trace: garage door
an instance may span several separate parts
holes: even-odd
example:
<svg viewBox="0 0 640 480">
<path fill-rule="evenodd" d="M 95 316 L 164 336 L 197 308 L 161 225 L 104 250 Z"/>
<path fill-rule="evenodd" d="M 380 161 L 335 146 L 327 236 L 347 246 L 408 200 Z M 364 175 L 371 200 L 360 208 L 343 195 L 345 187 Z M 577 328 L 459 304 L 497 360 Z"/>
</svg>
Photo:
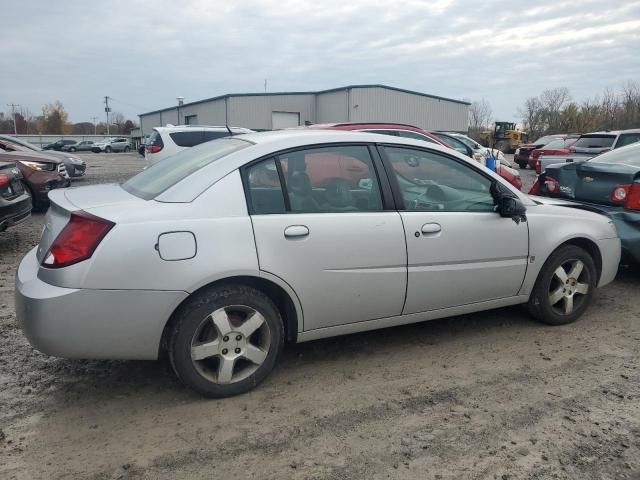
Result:
<svg viewBox="0 0 640 480">
<path fill-rule="evenodd" d="M 275 130 L 287 128 L 295 127 L 299 126 L 300 115 L 299 112 L 277 112 L 273 111 L 272 114 L 272 129 Z"/>
</svg>

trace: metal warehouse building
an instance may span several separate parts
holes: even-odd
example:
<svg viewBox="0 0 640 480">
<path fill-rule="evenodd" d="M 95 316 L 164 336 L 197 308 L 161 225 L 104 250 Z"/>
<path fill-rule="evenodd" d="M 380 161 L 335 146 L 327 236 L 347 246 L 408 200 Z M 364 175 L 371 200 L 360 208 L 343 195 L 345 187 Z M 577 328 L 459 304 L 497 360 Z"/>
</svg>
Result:
<svg viewBox="0 0 640 480">
<path fill-rule="evenodd" d="M 148 135 L 153 127 L 169 124 L 227 125 L 260 130 L 272 130 L 303 125 L 307 122 L 316 123 L 351 122 L 387 122 L 412 124 L 429 130 L 467 131 L 469 102 L 381 85 L 355 85 L 316 92 L 297 92 L 229 94 L 140 114 L 141 135 Z"/>
</svg>

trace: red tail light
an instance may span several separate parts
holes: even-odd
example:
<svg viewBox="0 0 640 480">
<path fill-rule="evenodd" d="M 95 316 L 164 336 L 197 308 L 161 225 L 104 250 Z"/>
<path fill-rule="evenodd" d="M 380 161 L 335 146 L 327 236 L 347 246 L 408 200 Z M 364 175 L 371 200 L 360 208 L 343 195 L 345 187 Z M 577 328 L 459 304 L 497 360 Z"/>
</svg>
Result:
<svg viewBox="0 0 640 480">
<path fill-rule="evenodd" d="M 0 187 L 2 187 L 8 185 L 10 181 L 8 175 L 4 174 L 0 174 Z"/>
<path fill-rule="evenodd" d="M 59 268 L 69 266 L 87 259 L 91 257 L 97 247 L 105 236 L 115 224 L 107 220 L 95 216 L 82 211 L 72 213 L 69 221 L 54 241 L 43 261 L 42 265 L 49 268 Z"/>
<path fill-rule="evenodd" d="M 626 184 L 622 184 L 615 187 L 612 191 L 610 201 L 618 203 L 625 203 L 628 195 L 631 188 L 631 185 Z"/>
<path fill-rule="evenodd" d="M 163 147 L 161 146 L 155 145 L 151 145 L 146 147 L 147 148 L 147 152 L 153 154 L 157 153 L 161 151 Z"/>
<path fill-rule="evenodd" d="M 640 183 L 633 183 L 630 187 L 627 193 L 625 205 L 626 208 L 632 210 L 640 210 Z"/>
<path fill-rule="evenodd" d="M 536 179 L 536 180 L 532 186 L 528 193 L 530 195 L 539 195 L 540 193 L 540 184 L 539 179 Z"/>
<path fill-rule="evenodd" d="M 559 182 L 555 178 L 549 177 L 544 180 L 545 187 L 548 193 L 559 193 L 560 191 L 560 187 Z"/>
<path fill-rule="evenodd" d="M 539 160 L 536 161 L 535 170 L 537 174 L 540 174 L 541 172 L 541 161 Z"/>
</svg>

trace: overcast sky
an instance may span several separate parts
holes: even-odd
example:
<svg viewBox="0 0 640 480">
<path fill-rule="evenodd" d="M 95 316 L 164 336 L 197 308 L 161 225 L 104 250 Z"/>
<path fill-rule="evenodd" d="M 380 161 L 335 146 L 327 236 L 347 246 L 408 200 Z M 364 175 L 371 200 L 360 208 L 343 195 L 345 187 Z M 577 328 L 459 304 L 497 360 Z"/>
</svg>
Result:
<svg viewBox="0 0 640 480">
<path fill-rule="evenodd" d="M 526 0 L 496 1 L 454 0 L 396 1 L 388 2 L 357 0 L 264 0 L 246 1 L 180 0 L 126 1 L 4 0 L 2 10 L 0 86 L 0 110 L 7 110 L 6 103 L 18 103 L 36 113 L 44 103 L 61 100 L 74 122 L 104 117 L 103 96 L 113 96 L 112 108 L 134 118 L 140 113 L 173 105 L 177 96 L 184 96 L 187 102 L 223 94 L 263 91 L 266 78 L 268 91 L 298 91 L 324 89 L 354 84 L 379 83 L 459 99 L 488 99 L 498 120 L 519 120 L 518 111 L 524 100 L 548 88 L 567 86 L 576 100 L 601 93 L 606 86 L 616 87 L 626 80 L 640 80 L 640 1 L 627 0 L 593 1 Z"/>
</svg>

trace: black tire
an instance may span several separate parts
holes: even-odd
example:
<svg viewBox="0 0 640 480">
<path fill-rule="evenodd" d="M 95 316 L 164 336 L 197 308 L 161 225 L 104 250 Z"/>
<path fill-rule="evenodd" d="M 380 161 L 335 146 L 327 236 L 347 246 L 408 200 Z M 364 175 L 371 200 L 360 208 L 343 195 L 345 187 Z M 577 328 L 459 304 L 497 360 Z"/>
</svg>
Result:
<svg viewBox="0 0 640 480">
<path fill-rule="evenodd" d="M 128 146 L 127 145 L 124 149 L 124 152 L 127 153 L 130 151 L 130 147 Z"/>
<path fill-rule="evenodd" d="M 74 147 L 70 147 L 69 150 L 71 152 L 76 152 L 77 149 Z"/>
<path fill-rule="evenodd" d="M 176 374 L 181 381 L 204 396 L 215 398 L 233 396 L 249 391 L 259 384 L 273 369 L 279 354 L 284 344 L 284 329 L 280 313 L 269 297 L 257 290 L 241 285 L 224 286 L 208 288 L 196 294 L 181 306 L 171 330 L 169 340 L 169 358 Z M 192 348 L 194 340 L 211 314 L 228 306 L 232 311 L 235 306 L 247 306 L 261 314 L 269 331 L 269 343 L 266 356 L 257 369 L 247 376 L 231 383 L 218 383 L 211 378 L 206 378 L 203 368 L 213 370 L 219 366 L 219 360 L 213 356 L 197 363 L 192 358 Z M 203 366 L 204 362 L 213 362 Z"/>
<path fill-rule="evenodd" d="M 584 313 L 592 299 L 598 280 L 595 264 L 590 254 L 582 248 L 572 245 L 565 245 L 557 249 L 546 261 L 535 284 L 527 306 L 531 315 L 539 321 L 551 325 L 561 325 L 574 322 Z M 568 292 L 570 288 L 575 288 L 575 281 L 573 286 L 563 284 L 555 273 L 561 266 L 566 273 L 568 265 L 576 261 L 583 262 L 583 269 L 575 280 L 580 284 L 588 284 L 587 294 L 571 293 L 573 310 L 569 313 L 561 312 L 566 306 L 563 299 L 552 305 L 552 293 L 561 290 L 566 287 Z M 563 306 L 558 306 L 562 302 Z"/>
<path fill-rule="evenodd" d="M 496 143 L 495 148 L 499 150 L 503 153 L 506 154 L 510 153 L 511 147 L 509 142 L 504 140 L 501 140 Z"/>
<path fill-rule="evenodd" d="M 111 153 L 112 151 L 111 147 L 110 146 L 106 146 L 104 151 L 106 152 L 104 153 Z"/>
<path fill-rule="evenodd" d="M 528 161 L 521 161 L 519 160 L 516 162 L 520 168 L 521 169 L 526 169 L 528 165 Z"/>
</svg>

